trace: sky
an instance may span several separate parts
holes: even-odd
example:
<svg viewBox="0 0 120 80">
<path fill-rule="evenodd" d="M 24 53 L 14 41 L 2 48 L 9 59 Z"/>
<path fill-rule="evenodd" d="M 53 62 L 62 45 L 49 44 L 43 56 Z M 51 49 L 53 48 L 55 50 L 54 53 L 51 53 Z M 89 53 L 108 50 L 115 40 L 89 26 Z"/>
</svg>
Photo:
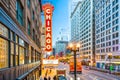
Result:
<svg viewBox="0 0 120 80">
<path fill-rule="evenodd" d="M 55 46 L 55 42 L 59 39 L 57 38 L 60 37 L 60 33 L 61 29 L 63 29 L 65 33 L 66 31 L 68 33 L 68 37 L 70 35 L 69 32 L 68 28 L 69 30 L 69 5 L 68 7 L 69 3 L 69 0 L 42 0 L 42 4 L 45 4 L 46 2 L 47 1 L 51 3 L 54 7 L 53 15 L 52 20 L 52 38 L 53 48 Z M 42 24 L 44 24 L 44 15 L 42 15 Z"/>
</svg>

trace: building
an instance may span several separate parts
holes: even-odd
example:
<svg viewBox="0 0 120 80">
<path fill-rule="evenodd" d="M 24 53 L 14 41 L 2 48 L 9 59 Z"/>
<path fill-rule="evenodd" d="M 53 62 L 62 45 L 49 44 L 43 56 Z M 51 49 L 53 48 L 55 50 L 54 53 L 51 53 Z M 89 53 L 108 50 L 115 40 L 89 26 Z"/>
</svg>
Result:
<svg viewBox="0 0 120 80">
<path fill-rule="evenodd" d="M 4 0 L 0 0 L 0 80 L 39 80 L 40 72 L 40 58 L 41 54 L 40 45 L 40 27 L 42 26 L 40 14 L 41 10 L 41 0 Z"/>
<path fill-rule="evenodd" d="M 108 69 L 111 63 L 114 67 L 114 70 L 120 70 L 120 45 L 119 47 L 120 41 L 120 14 L 119 16 L 120 10 L 120 0 L 96 0 L 95 3 L 96 4 L 95 7 L 95 23 L 96 31 L 95 29 L 96 35 L 96 53 L 95 51 L 96 55 L 96 66 L 99 68 Z"/>
<path fill-rule="evenodd" d="M 92 0 L 82 0 L 84 1 L 79 1 L 74 10 L 72 14 L 71 15 L 71 42 L 79 43 L 80 45 L 79 54 L 80 52 L 81 58 L 87 62 L 91 63 L 91 66 L 93 62 L 95 58 L 94 59 L 95 53 L 95 37 L 94 39 L 95 34 L 94 31 L 95 33 L 94 18 L 94 1 Z"/>
<path fill-rule="evenodd" d="M 53 48 L 52 55 L 55 56 L 55 48 Z"/>
<path fill-rule="evenodd" d="M 68 44 L 68 41 L 60 41 L 62 40 L 56 42 L 55 51 L 56 54 L 61 54 L 62 52 L 65 56 L 66 52 L 66 48 Z"/>
</svg>

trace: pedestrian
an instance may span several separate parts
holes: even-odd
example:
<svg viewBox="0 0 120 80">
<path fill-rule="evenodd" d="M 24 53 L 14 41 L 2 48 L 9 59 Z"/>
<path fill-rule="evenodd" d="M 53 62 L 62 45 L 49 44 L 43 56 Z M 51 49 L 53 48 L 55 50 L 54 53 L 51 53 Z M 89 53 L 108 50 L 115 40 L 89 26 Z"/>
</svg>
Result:
<svg viewBox="0 0 120 80">
<path fill-rule="evenodd" d="M 52 70 L 50 68 L 50 74 Z"/>
<path fill-rule="evenodd" d="M 46 76 L 45 78 L 44 76 L 44 80 L 47 80 Z"/>
<path fill-rule="evenodd" d="M 40 80 L 42 80 L 42 77 L 40 75 Z"/>
<path fill-rule="evenodd" d="M 48 80 L 51 80 L 50 76 L 49 75 Z"/>
<path fill-rule="evenodd" d="M 56 75 L 53 77 L 53 80 L 57 80 Z"/>
</svg>

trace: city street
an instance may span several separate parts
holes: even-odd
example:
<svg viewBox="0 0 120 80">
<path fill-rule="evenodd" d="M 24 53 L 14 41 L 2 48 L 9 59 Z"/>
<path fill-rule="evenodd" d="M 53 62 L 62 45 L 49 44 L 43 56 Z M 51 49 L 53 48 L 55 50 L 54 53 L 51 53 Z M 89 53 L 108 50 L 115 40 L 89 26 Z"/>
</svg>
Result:
<svg viewBox="0 0 120 80">
<path fill-rule="evenodd" d="M 96 71 L 90 70 L 86 70 L 83 66 L 82 74 L 78 74 L 77 77 L 78 78 L 80 78 L 77 80 L 120 80 L 120 79 L 118 79 L 114 76 L 107 73 L 104 73 Z M 66 72 L 67 76 L 67 80 L 74 80 L 74 75 L 73 74 L 69 74 L 69 65 L 68 64 L 60 63 L 58 67 L 58 69 L 66 69 L 67 74 Z"/>
</svg>

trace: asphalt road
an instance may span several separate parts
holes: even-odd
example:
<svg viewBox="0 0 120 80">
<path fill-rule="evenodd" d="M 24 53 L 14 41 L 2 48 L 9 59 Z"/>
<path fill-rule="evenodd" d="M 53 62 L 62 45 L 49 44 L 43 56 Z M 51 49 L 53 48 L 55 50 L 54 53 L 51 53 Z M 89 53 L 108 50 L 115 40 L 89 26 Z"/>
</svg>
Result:
<svg viewBox="0 0 120 80">
<path fill-rule="evenodd" d="M 77 78 L 79 78 L 76 80 L 120 80 L 120 79 L 115 76 L 108 73 L 105 73 L 92 70 L 89 70 L 84 67 L 83 66 L 82 74 L 77 74 Z M 58 69 L 66 69 L 67 79 L 68 80 L 74 80 L 74 74 L 69 74 L 69 65 L 67 64 L 61 63 L 58 65 Z"/>
</svg>

